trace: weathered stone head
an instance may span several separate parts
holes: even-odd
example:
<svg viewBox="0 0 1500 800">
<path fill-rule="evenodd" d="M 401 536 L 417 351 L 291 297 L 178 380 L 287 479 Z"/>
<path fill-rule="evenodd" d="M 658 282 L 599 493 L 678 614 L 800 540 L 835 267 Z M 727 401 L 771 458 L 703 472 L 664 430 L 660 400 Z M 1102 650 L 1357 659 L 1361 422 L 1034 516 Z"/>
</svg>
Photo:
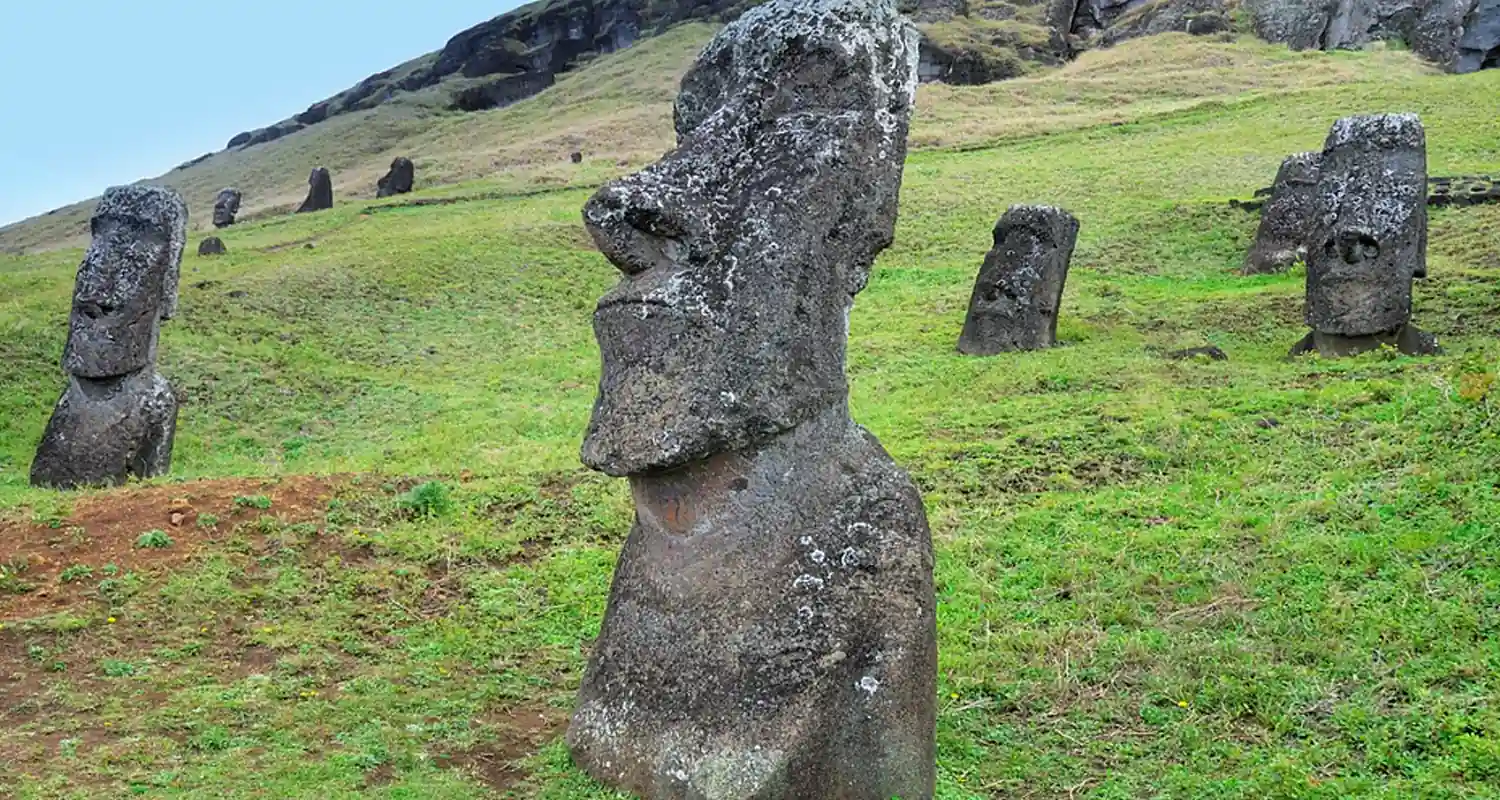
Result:
<svg viewBox="0 0 1500 800">
<path fill-rule="evenodd" d="M 298 208 L 297 213 L 307 213 L 331 209 L 334 203 L 332 182 L 330 173 L 326 168 L 318 167 L 311 171 L 309 178 L 309 192 L 302 206 Z"/>
<path fill-rule="evenodd" d="M 1317 199 L 1319 213 L 1309 241 L 1306 318 L 1310 327 L 1320 333 L 1351 337 L 1394 332 L 1408 322 L 1411 313 L 1413 277 L 1426 276 L 1425 256 L 1427 233 L 1425 135 L 1421 121 L 1414 113 L 1348 117 L 1335 122 L 1323 149 Z"/>
<path fill-rule="evenodd" d="M 377 197 L 383 198 L 412 192 L 414 186 L 415 170 L 414 164 L 408 157 L 397 157 L 393 161 L 387 174 L 377 181 Z"/>
<path fill-rule="evenodd" d="M 896 0 L 812 0 L 761 6 L 748 12 L 714 39 L 685 78 L 676 106 L 677 147 L 658 163 L 603 188 L 584 207 L 585 222 L 602 252 L 624 273 L 620 284 L 600 300 L 594 322 L 604 361 L 600 392 L 583 449 L 584 463 L 615 476 L 664 469 L 765 440 L 845 401 L 846 317 L 855 294 L 864 288 L 873 259 L 892 241 L 918 54 L 917 31 L 897 20 Z"/>
<path fill-rule="evenodd" d="M 1242 271 L 1248 275 L 1284 272 L 1299 260 L 1307 257 L 1308 239 L 1317 223 L 1318 211 L 1318 187 L 1320 175 L 1321 152 L 1293 154 L 1284 160 L 1277 173 L 1270 197 L 1264 206 L 1256 237 Z"/>
<path fill-rule="evenodd" d="M 990 355 L 1012 351 L 1042 349 L 1056 345 L 1056 328 L 1065 282 L 1080 226 L 1078 220 L 1065 210 L 1049 206 L 1015 205 L 1002 216 L 993 231 L 993 246 L 979 271 L 958 349 L 968 355 Z"/>
<path fill-rule="evenodd" d="M 125 375 L 142 369 L 154 363 L 160 321 L 175 316 L 181 256 L 185 246 L 188 212 L 185 203 L 174 191 L 160 187 L 135 185 L 106 190 L 91 221 L 93 239 L 78 272 L 70 321 L 70 329 L 62 364 L 65 371 L 80 378 L 103 379 Z"/>
<path fill-rule="evenodd" d="M 217 228 L 229 227 L 235 224 L 242 200 L 242 194 L 238 189 L 230 187 L 221 190 L 216 197 L 212 220 L 213 225 Z"/>
</svg>

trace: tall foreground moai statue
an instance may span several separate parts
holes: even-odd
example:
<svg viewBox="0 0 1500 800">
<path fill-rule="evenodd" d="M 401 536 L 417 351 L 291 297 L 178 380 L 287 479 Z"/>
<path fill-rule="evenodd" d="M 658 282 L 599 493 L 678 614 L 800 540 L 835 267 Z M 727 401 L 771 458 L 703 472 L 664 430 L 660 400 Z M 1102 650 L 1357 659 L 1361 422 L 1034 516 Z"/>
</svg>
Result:
<svg viewBox="0 0 1500 800">
<path fill-rule="evenodd" d="M 1416 114 L 1383 114 L 1342 118 L 1332 126 L 1319 161 L 1315 219 L 1307 247 L 1306 320 L 1312 332 L 1291 351 L 1295 354 L 1316 351 L 1327 357 L 1353 355 L 1389 344 L 1412 356 L 1438 352 L 1434 338 L 1411 325 L 1413 278 L 1426 277 L 1427 191 L 1425 132 Z"/>
<path fill-rule="evenodd" d="M 602 383 L 581 455 L 588 466 L 630 480 L 637 518 L 619 560 L 600 637 L 595 645 L 567 737 L 575 761 L 600 781 L 648 798 L 920 800 L 934 796 L 936 651 L 931 539 L 919 492 L 873 438 L 849 418 L 845 364 L 848 315 L 877 255 L 892 242 L 916 74 L 918 35 L 890 0 L 775 0 L 748 12 L 716 36 L 684 79 L 676 107 L 677 147 L 659 162 L 600 191 L 584 207 L 584 220 L 600 249 L 623 273 L 621 282 L 600 301 L 593 323 L 603 356 Z"/>
<path fill-rule="evenodd" d="M 91 221 L 93 239 L 77 275 L 68 337 L 61 363 L 70 380 L 43 435 L 31 471 L 32 485 L 62 488 L 123 483 L 129 476 L 152 477 L 169 471 L 178 407 L 169 384 L 155 369 L 160 322 L 175 316 L 180 265 L 185 244 L 188 212 L 184 201 L 170 189 L 151 186 L 126 186 L 106 190 Z"/>
</svg>

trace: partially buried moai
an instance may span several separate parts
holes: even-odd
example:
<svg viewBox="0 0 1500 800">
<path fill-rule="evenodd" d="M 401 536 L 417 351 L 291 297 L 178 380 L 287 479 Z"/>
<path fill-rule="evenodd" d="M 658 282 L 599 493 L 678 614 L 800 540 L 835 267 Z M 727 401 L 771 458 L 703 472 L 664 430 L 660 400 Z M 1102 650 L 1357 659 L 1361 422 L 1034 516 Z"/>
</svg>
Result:
<svg viewBox="0 0 1500 800">
<path fill-rule="evenodd" d="M 298 208 L 296 213 L 307 213 L 331 209 L 334 203 L 331 176 L 327 168 L 319 167 L 313 170 L 309 177 L 309 192 L 302 205 Z"/>
<path fill-rule="evenodd" d="M 1056 325 L 1070 262 L 1079 230 L 1078 220 L 1064 210 L 1046 206 L 1013 206 L 1000 219 L 993 231 L 993 246 L 979 271 L 958 349 L 968 355 L 992 355 L 1004 352 L 1041 349 L 1056 345 Z"/>
<path fill-rule="evenodd" d="M 215 200 L 212 222 L 215 228 L 224 228 L 234 225 L 242 202 L 242 194 L 237 188 L 229 187 L 220 191 Z"/>
<path fill-rule="evenodd" d="M 1355 355 L 1387 344 L 1413 356 L 1439 352 L 1433 337 L 1410 324 L 1414 278 L 1425 277 L 1427 231 L 1425 134 L 1420 119 L 1412 113 L 1341 118 L 1332 127 L 1321 156 L 1315 221 L 1310 235 L 1307 255 L 1306 320 L 1312 331 L 1292 351 L 1293 355 L 1316 351 L 1325 356 Z"/>
<path fill-rule="evenodd" d="M 178 407 L 169 384 L 155 369 L 160 322 L 175 316 L 180 263 L 185 243 L 188 212 L 183 200 L 172 190 L 150 186 L 126 186 L 106 190 L 91 220 L 93 239 L 78 272 L 62 365 L 69 382 L 45 431 L 30 472 L 33 485 L 58 488 L 121 484 L 131 476 L 152 477 L 169 471 Z"/>
<path fill-rule="evenodd" d="M 415 169 L 414 164 L 408 157 L 397 157 L 393 161 L 387 174 L 377 181 L 377 198 L 389 197 L 400 194 L 410 193 L 414 189 Z"/>
<path fill-rule="evenodd" d="M 850 421 L 845 363 L 848 314 L 877 254 L 892 242 L 916 76 L 918 33 L 897 13 L 896 0 L 775 0 L 748 12 L 716 36 L 684 79 L 676 106 L 677 147 L 648 169 L 604 187 L 585 205 L 584 220 L 595 241 L 624 277 L 599 303 L 593 322 L 603 357 L 600 390 L 581 454 L 586 465 L 629 480 L 637 516 L 618 563 L 602 630 L 593 650 L 567 737 L 575 761 L 598 780 L 648 798 L 776 799 L 933 797 L 936 651 L 931 538 L 919 492 L 872 436 Z"/>
<path fill-rule="evenodd" d="M 1264 206 L 1256 237 L 1246 258 L 1242 271 L 1246 275 L 1271 274 L 1285 272 L 1300 260 L 1306 260 L 1308 248 L 1307 243 L 1317 222 L 1318 210 L 1318 186 L 1322 153 L 1297 153 L 1284 160 L 1277 173 L 1270 197 Z"/>
</svg>

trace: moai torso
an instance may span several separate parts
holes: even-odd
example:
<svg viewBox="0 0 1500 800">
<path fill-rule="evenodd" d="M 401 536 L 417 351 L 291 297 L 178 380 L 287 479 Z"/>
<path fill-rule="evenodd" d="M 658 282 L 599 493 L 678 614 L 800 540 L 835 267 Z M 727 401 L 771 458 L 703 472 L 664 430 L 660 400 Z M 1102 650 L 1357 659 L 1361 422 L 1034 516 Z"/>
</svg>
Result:
<svg viewBox="0 0 1500 800">
<path fill-rule="evenodd" d="M 1430 336 L 1410 329 L 1413 279 L 1426 276 L 1427 213 L 1425 135 L 1420 120 L 1412 113 L 1343 118 L 1333 125 L 1321 156 L 1316 216 L 1308 244 L 1306 320 L 1313 332 L 1294 352 L 1316 349 L 1328 356 L 1351 355 L 1388 343 L 1414 355 L 1436 350 Z"/>
<path fill-rule="evenodd" d="M 92 220 L 93 240 L 78 273 L 63 366 L 70 381 L 47 427 L 32 466 L 32 484 L 60 488 L 120 484 L 131 476 L 151 477 L 169 470 L 177 407 L 169 385 L 155 370 L 160 321 L 175 316 L 180 262 L 186 237 L 187 209 L 175 192 L 160 187 L 130 186 L 111 189 L 104 194 Z"/>
<path fill-rule="evenodd" d="M 1264 206 L 1256 237 L 1243 268 L 1244 274 L 1267 274 L 1284 272 L 1299 260 L 1306 258 L 1309 238 L 1312 234 L 1318 214 L 1317 200 L 1321 153 L 1299 153 L 1285 159 L 1278 171 L 1271 195 Z"/>
<path fill-rule="evenodd" d="M 932 798 L 935 766 L 935 633 L 931 541 L 921 500 L 910 480 L 849 416 L 844 365 L 847 315 L 876 255 L 891 242 L 915 78 L 917 38 L 890 0 L 772 0 L 720 32 L 685 79 L 677 104 L 678 148 L 641 173 L 606 186 L 585 206 L 585 223 L 624 278 L 599 304 L 594 323 L 604 360 L 600 391 L 582 453 L 587 465 L 630 480 L 638 516 L 617 567 L 605 621 L 584 680 L 567 738 L 577 764 L 611 786 L 653 799 Z"/>
<path fill-rule="evenodd" d="M 1070 262 L 1080 225 L 1072 215 L 1061 209 L 1043 206 L 1014 206 L 1003 215 L 995 227 L 993 243 L 976 280 L 958 350 L 968 355 L 992 355 L 1003 352 L 1049 348 L 1056 344 L 1056 325 Z"/>
</svg>

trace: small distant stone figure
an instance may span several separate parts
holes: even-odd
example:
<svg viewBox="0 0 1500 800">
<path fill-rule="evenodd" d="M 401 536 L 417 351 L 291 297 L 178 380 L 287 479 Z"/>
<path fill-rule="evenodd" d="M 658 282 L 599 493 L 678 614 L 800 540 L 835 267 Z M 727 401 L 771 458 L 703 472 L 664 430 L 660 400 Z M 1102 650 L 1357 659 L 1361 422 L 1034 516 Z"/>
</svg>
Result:
<svg viewBox="0 0 1500 800">
<path fill-rule="evenodd" d="M 169 471 L 178 407 L 170 386 L 155 368 L 160 322 L 175 316 L 181 257 L 185 246 L 188 210 L 181 198 L 171 189 L 151 186 L 126 186 L 106 190 L 91 220 L 93 238 L 78 273 L 62 366 L 70 380 L 45 431 L 30 472 L 32 485 L 64 489 L 121 484 L 132 476 L 147 478 Z"/>
<path fill-rule="evenodd" d="M 599 393 L 581 453 L 586 465 L 630 481 L 637 519 L 617 565 L 607 611 L 566 737 L 576 764 L 616 789 L 656 800 L 930 799 L 934 795 L 936 658 L 932 545 L 921 497 L 908 477 L 849 415 L 845 365 L 848 314 L 877 254 L 891 244 L 916 79 L 919 35 L 897 12 L 897 0 L 771 0 L 723 29 L 684 78 L 676 106 L 677 147 L 653 166 L 602 188 L 584 207 L 584 224 L 623 279 L 600 300 L 593 322 L 604 360 Z"/>
<path fill-rule="evenodd" d="M 1276 176 L 1270 197 L 1263 207 L 1261 221 L 1253 244 L 1241 271 L 1247 275 L 1270 274 L 1285 272 L 1298 261 L 1306 259 L 1308 239 L 1316 222 L 1318 186 L 1322 153 L 1312 152 L 1293 155 L 1284 160 Z"/>
<path fill-rule="evenodd" d="M 1047 206 L 1013 206 L 1001 217 L 993 231 L 993 246 L 979 271 L 958 349 L 966 355 L 987 356 L 1004 352 L 1044 349 L 1055 345 L 1058 314 L 1072 254 L 1079 230 L 1079 221 L 1065 210 Z"/>
<path fill-rule="evenodd" d="M 413 192 L 414 185 L 415 169 L 413 162 L 405 157 L 397 157 L 392 163 L 389 172 L 378 181 L 377 188 L 377 198 L 383 198 Z"/>
<path fill-rule="evenodd" d="M 212 220 L 214 227 L 220 229 L 234 225 L 242 202 L 242 194 L 238 189 L 231 187 L 220 191 L 216 198 Z"/>
<path fill-rule="evenodd" d="M 1328 357 L 1352 355 L 1389 345 L 1413 356 L 1439 352 L 1434 337 L 1410 325 L 1413 279 L 1426 276 L 1427 227 L 1425 131 L 1414 113 L 1345 117 L 1333 125 L 1322 152 L 1316 214 L 1307 257 L 1306 321 L 1313 331 L 1291 351 L 1293 355 L 1316 351 Z"/>
<path fill-rule="evenodd" d="M 580 151 L 575 151 L 570 155 L 570 159 L 573 164 L 581 164 L 583 160 L 583 155 Z"/>
<path fill-rule="evenodd" d="M 317 167 L 311 173 L 309 179 L 309 192 L 304 202 L 295 213 L 307 213 L 330 209 L 333 207 L 333 189 L 330 172 L 325 168 Z"/>
<path fill-rule="evenodd" d="M 200 244 L 198 251 L 199 257 L 208 256 L 215 256 L 227 254 L 227 249 L 223 241 L 218 236 L 211 236 L 204 239 Z"/>
</svg>

